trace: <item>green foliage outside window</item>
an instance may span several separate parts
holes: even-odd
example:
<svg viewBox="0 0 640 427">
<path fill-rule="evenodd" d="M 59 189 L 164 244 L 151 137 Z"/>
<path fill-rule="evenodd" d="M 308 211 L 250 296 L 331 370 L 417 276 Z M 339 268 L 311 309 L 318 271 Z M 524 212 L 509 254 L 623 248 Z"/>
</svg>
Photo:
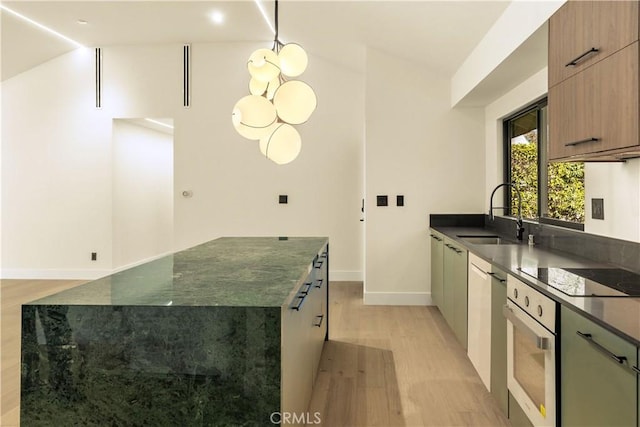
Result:
<svg viewBox="0 0 640 427">
<path fill-rule="evenodd" d="M 584 223 L 584 163 L 548 163 L 548 196 L 547 217 L 556 219 L 580 223 Z M 522 198 L 522 217 L 527 218 L 539 218 L 537 201 L 538 193 L 538 177 L 537 160 L 538 154 L 536 132 L 530 132 L 524 136 L 529 143 L 511 144 L 511 180 L 521 192 Z M 512 215 L 516 215 L 518 202 L 516 193 L 512 190 L 511 198 L 512 204 Z"/>
<path fill-rule="evenodd" d="M 552 218 L 581 223 L 585 221 L 585 214 L 584 163 L 550 163 L 548 169 L 548 216 Z"/>
</svg>

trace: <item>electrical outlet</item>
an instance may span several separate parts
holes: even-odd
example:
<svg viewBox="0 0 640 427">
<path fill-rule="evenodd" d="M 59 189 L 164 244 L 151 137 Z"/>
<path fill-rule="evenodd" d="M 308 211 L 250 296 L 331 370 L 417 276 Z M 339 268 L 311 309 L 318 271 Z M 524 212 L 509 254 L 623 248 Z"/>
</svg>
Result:
<svg viewBox="0 0 640 427">
<path fill-rule="evenodd" d="M 388 206 L 388 196 L 386 195 L 377 195 L 376 202 L 377 200 L 377 206 Z"/>
<path fill-rule="evenodd" d="M 401 207 L 405 206 L 404 205 L 404 195 L 397 195 L 396 198 L 396 206 Z"/>
<path fill-rule="evenodd" d="M 288 204 L 288 195 L 279 195 L 279 204 Z"/>
<path fill-rule="evenodd" d="M 97 252 L 92 252 L 91 255 L 91 259 L 92 261 L 96 261 L 97 259 Z"/>
<path fill-rule="evenodd" d="M 597 219 L 604 220 L 604 199 L 600 198 L 593 198 L 591 199 L 592 209 L 592 219 Z"/>
</svg>

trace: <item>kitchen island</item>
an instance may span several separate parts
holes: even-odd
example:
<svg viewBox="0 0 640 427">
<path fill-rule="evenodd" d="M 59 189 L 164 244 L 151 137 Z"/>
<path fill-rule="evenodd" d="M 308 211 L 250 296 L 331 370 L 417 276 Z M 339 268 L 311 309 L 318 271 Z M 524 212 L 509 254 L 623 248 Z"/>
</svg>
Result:
<svg viewBox="0 0 640 427">
<path fill-rule="evenodd" d="M 156 426 L 267 425 L 281 413 L 306 411 L 323 343 L 327 339 L 328 243 L 326 238 L 261 238 L 220 238 L 24 305 L 22 313 L 21 425 L 151 425 Z"/>
</svg>

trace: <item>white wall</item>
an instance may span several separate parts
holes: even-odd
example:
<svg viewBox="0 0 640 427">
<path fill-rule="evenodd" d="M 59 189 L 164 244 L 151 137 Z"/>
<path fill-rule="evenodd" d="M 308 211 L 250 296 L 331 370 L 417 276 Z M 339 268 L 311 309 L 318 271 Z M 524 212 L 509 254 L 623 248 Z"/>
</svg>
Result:
<svg viewBox="0 0 640 427">
<path fill-rule="evenodd" d="M 111 119 L 104 119 L 104 113 L 93 108 L 93 83 L 92 58 L 89 50 L 76 50 L 2 83 L 2 251 L 3 277 L 27 277 L 68 278 L 85 277 L 107 272 L 111 270 L 111 156 L 110 135 Z M 90 253 L 95 251 L 103 255 L 95 262 L 90 261 Z"/>
<path fill-rule="evenodd" d="M 451 92 L 451 105 L 455 106 L 468 94 L 495 70 L 504 61 L 515 51 L 555 13 L 567 0 L 535 0 L 533 1 L 513 1 L 493 25 L 452 77 Z"/>
<path fill-rule="evenodd" d="M 484 167 L 483 118 L 481 109 L 450 109 L 450 81 L 435 76 L 420 66 L 369 48 L 367 53 L 366 112 L 366 152 L 365 159 L 366 181 L 366 249 L 365 302 L 371 304 L 430 304 L 429 243 L 427 230 L 430 213 L 477 213 L 482 209 L 484 197 L 483 188 Z M 376 207 L 376 195 L 389 195 L 389 207 Z M 405 196 L 405 207 L 395 207 L 395 197 L 400 194 Z"/>
<path fill-rule="evenodd" d="M 113 267 L 117 269 L 140 261 L 171 252 L 173 247 L 173 135 L 153 130 L 125 120 L 115 119 L 113 125 L 112 138 L 113 162 Z"/>
<path fill-rule="evenodd" d="M 318 93 L 318 108 L 307 124 L 299 127 L 303 140 L 302 152 L 296 162 L 280 167 L 261 157 L 256 142 L 243 139 L 232 128 L 230 117 L 233 104 L 248 92 L 247 57 L 259 44 L 193 44 L 192 49 L 192 106 L 186 110 L 181 104 L 181 45 L 104 47 L 104 97 L 102 110 L 94 109 L 92 56 L 78 50 L 3 82 L 2 120 L 12 125 L 2 128 L 3 158 L 3 264 L 5 277 L 89 277 L 112 270 L 114 264 L 108 255 L 92 263 L 88 254 L 93 251 L 106 254 L 112 251 L 111 124 L 113 118 L 140 117 L 174 118 L 174 249 L 180 249 L 224 235 L 324 235 L 330 237 L 333 279 L 362 277 L 362 232 L 359 211 L 363 191 L 362 150 L 364 135 L 364 77 L 311 55 L 308 69 L 302 76 Z M 278 205 L 278 194 L 289 194 L 289 205 Z M 193 198 L 182 198 L 182 190 L 193 190 Z"/>
<path fill-rule="evenodd" d="M 621 163 L 585 163 L 585 232 L 632 241 L 640 241 L 640 159 L 634 159 Z M 591 219 L 591 198 L 604 198 L 604 220 Z"/>
</svg>

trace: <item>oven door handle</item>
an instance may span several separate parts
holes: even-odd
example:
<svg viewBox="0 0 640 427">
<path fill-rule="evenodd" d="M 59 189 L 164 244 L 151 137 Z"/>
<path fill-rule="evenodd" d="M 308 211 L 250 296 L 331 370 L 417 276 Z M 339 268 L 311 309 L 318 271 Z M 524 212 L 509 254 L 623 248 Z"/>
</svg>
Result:
<svg viewBox="0 0 640 427">
<path fill-rule="evenodd" d="M 550 348 L 549 343 L 549 339 L 546 337 L 541 337 L 521 320 L 518 317 L 508 305 L 503 305 L 503 314 L 506 319 L 512 323 L 514 327 L 526 333 L 532 338 L 535 343 L 537 348 L 543 350 L 547 350 Z"/>
</svg>

